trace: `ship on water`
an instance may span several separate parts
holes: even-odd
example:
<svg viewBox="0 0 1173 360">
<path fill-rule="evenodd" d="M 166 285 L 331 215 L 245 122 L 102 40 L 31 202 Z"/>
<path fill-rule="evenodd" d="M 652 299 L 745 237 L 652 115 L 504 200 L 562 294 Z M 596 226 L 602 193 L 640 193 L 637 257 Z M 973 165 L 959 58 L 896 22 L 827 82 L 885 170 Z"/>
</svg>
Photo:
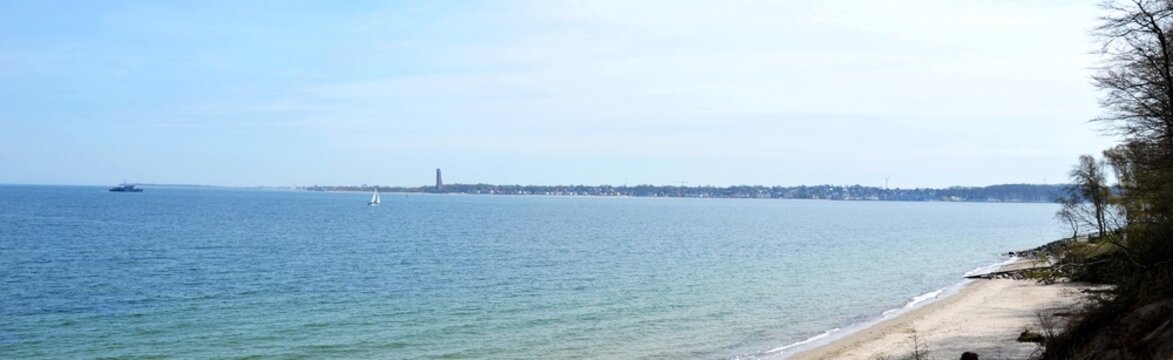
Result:
<svg viewBox="0 0 1173 360">
<path fill-rule="evenodd" d="M 137 188 L 135 184 L 129 184 L 124 181 L 121 185 L 116 186 L 109 189 L 109 191 L 114 192 L 141 192 L 144 190 Z"/>
</svg>

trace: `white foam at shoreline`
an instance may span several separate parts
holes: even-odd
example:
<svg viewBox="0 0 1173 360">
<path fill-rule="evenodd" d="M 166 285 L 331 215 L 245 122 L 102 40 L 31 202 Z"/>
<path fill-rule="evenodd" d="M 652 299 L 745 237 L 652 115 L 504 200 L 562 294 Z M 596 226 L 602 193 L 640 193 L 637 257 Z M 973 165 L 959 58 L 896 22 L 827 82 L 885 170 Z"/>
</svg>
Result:
<svg viewBox="0 0 1173 360">
<path fill-rule="evenodd" d="M 785 350 L 806 344 L 825 338 L 829 336 L 833 333 L 837 332 L 841 330 L 839 327 L 834 329 L 830 330 L 802 341 L 792 344 L 769 350 L 767 353 L 774 353 L 781 352 Z"/>
<path fill-rule="evenodd" d="M 1012 256 L 1005 261 L 989 265 L 976 268 L 967 272 L 962 275 L 965 277 L 988 273 L 995 271 L 1003 267 L 1011 264 L 1019 260 L 1020 258 L 1016 256 Z"/>
<path fill-rule="evenodd" d="M 934 299 L 941 295 L 945 289 L 943 288 L 934 291 L 928 292 L 924 294 L 914 297 L 910 302 L 903 306 L 903 309 L 911 309 L 924 302 L 929 300 Z"/>
<path fill-rule="evenodd" d="M 973 282 L 969 279 L 965 279 L 947 287 L 922 294 L 914 297 L 902 307 L 884 311 L 879 318 L 849 326 L 845 328 L 835 328 L 799 342 L 766 351 L 755 357 L 774 359 L 785 359 L 796 354 L 800 350 L 808 350 L 819 345 L 825 345 L 835 340 L 843 338 L 871 327 L 885 320 L 891 319 L 915 309 L 958 293 L 967 285 Z M 962 276 L 969 276 L 991 272 L 1020 260 L 1015 256 L 1011 256 L 1008 260 L 976 268 L 967 272 Z"/>
</svg>

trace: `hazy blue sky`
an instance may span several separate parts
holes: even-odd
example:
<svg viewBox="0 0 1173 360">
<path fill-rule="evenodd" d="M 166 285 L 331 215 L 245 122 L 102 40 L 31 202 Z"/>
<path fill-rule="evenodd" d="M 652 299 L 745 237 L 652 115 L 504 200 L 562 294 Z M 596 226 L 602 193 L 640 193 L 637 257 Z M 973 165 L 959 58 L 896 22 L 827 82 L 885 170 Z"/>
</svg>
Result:
<svg viewBox="0 0 1173 360">
<path fill-rule="evenodd" d="M 321 2 L 201 1 L 138 2 L 102 1 L 0 1 L 0 183 L 109 184 L 123 181 L 233 185 L 353 184 L 420 185 L 431 183 L 435 167 L 443 168 L 447 182 L 549 184 L 847 184 L 882 185 L 888 175 L 893 187 L 1059 182 L 1080 153 L 1097 153 L 1113 142 L 1087 121 L 1099 113 L 1089 77 L 1096 60 L 1091 32 L 1099 12 L 1094 1 L 750 1 Z"/>
</svg>

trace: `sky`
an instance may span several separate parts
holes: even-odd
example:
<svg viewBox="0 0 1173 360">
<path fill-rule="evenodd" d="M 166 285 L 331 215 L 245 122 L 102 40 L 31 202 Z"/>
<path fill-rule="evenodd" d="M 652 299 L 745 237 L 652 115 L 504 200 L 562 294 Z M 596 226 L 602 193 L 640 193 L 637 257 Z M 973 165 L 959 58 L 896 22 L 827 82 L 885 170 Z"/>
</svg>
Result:
<svg viewBox="0 0 1173 360">
<path fill-rule="evenodd" d="M 351 185 L 419 186 L 432 183 L 435 169 L 442 167 L 446 183 L 544 184 L 771 185 L 829 184 L 904 187 L 978 186 L 1008 183 L 1059 183 L 1081 154 L 1096 154 L 1116 142 L 1091 120 L 1101 113 L 1090 77 L 1099 60 L 1091 31 L 1102 13 L 1093 1 L 930 0 L 902 1 L 126 1 L 0 1 L 0 184 L 114 184 L 122 181 L 236 186 Z"/>
</svg>

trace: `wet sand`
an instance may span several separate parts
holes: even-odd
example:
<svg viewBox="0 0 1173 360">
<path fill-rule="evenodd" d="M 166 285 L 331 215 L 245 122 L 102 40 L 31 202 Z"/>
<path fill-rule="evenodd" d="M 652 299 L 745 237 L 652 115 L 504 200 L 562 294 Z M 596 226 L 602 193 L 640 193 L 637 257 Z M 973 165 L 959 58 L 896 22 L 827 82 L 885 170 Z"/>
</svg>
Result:
<svg viewBox="0 0 1173 360">
<path fill-rule="evenodd" d="M 1067 312 L 1079 302 L 1082 285 L 1074 284 L 1041 285 L 1029 280 L 994 279 L 990 280 L 976 280 L 954 295 L 903 314 L 827 344 L 794 355 L 791 359 L 901 359 L 911 355 L 914 348 L 914 339 L 933 359 L 957 359 L 966 351 L 976 352 L 982 359 L 1025 359 L 1040 349 L 1037 344 L 1018 342 L 1017 338 L 1024 329 L 1039 331 L 1039 313 L 1050 315 L 1059 312 Z"/>
</svg>

